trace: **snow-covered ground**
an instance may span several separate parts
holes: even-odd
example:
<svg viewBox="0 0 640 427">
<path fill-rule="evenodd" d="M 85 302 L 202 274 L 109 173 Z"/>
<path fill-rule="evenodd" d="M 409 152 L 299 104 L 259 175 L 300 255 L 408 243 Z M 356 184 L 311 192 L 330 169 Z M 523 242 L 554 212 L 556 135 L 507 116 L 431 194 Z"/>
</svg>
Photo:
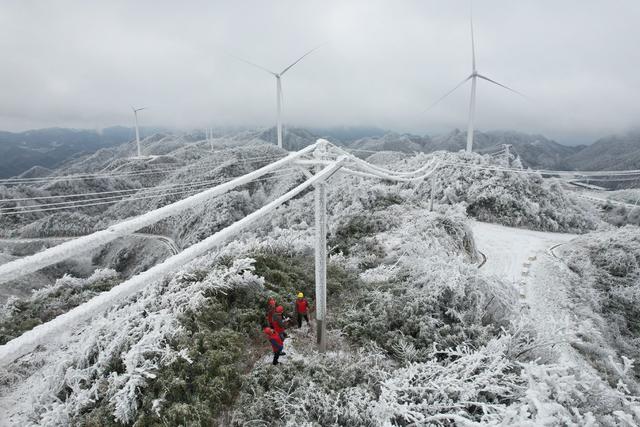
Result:
<svg viewBox="0 0 640 427">
<path fill-rule="evenodd" d="M 495 275 L 504 280 L 515 283 L 519 282 L 525 263 L 531 255 L 538 257 L 546 253 L 547 249 L 557 244 L 567 242 L 576 237 L 576 234 L 542 232 L 509 227 L 476 221 L 472 221 L 472 228 L 478 249 L 488 258 L 482 269 L 486 274 Z"/>
<path fill-rule="evenodd" d="M 550 356 L 556 362 L 569 364 L 586 368 L 586 363 L 569 344 L 575 337 L 576 328 L 573 321 L 576 317 L 572 312 L 573 307 L 569 300 L 566 287 L 568 282 L 563 261 L 552 252 L 553 248 L 566 243 L 578 236 L 573 234 L 544 232 L 533 231 L 474 221 L 472 227 L 478 248 L 488 258 L 482 269 L 485 274 L 493 275 L 512 283 L 520 289 L 526 316 L 536 328 L 537 332 L 545 341 L 557 343 L 549 346 Z"/>
<path fill-rule="evenodd" d="M 585 307 L 578 308 L 570 297 L 570 272 L 562 259 L 562 248 L 578 235 L 562 233 L 539 232 L 474 221 L 472 226 L 478 249 L 486 255 L 487 261 L 481 270 L 486 274 L 495 275 L 500 278 L 512 282 L 519 288 L 521 295 L 523 319 L 534 327 L 541 343 L 545 343 L 541 352 L 547 358 L 546 362 L 575 369 L 591 378 L 594 384 L 601 389 L 608 389 L 608 383 L 572 344 L 581 341 L 580 333 L 583 328 L 578 312 Z M 589 333 L 599 333 L 592 329 Z"/>
</svg>

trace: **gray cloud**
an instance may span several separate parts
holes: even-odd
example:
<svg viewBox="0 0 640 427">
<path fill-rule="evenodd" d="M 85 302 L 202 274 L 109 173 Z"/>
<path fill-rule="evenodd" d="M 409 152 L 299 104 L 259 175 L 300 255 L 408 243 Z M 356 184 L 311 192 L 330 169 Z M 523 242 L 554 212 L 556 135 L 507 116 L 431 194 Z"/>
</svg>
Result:
<svg viewBox="0 0 640 427">
<path fill-rule="evenodd" d="M 465 127 L 470 86 L 465 86 L 427 113 L 425 108 L 470 73 L 470 49 L 467 1 L 418 0 L 412 1 L 188 1 L 56 1 L 4 0 L 0 5 L 0 48 L 2 52 L 0 114 L 0 128 L 12 130 L 52 126 L 102 127 L 133 122 L 128 105 L 149 106 L 140 117 L 143 124 L 185 127 L 228 125 L 272 125 L 275 120 L 275 78 L 230 57 L 228 51 L 278 71 L 309 49 L 325 41 L 329 43 L 300 63 L 283 78 L 286 123 L 305 126 L 375 125 L 400 131 L 437 133 Z M 565 142 L 590 141 L 600 136 L 637 127 L 640 107 L 636 97 L 640 90 L 640 55 L 636 46 L 640 33 L 640 3 L 635 0 L 564 0 L 513 1 L 485 0 L 474 3 L 474 13 L 479 72 L 528 94 L 529 101 L 484 82 L 479 83 L 477 129 L 509 129 L 542 133 Z"/>
</svg>

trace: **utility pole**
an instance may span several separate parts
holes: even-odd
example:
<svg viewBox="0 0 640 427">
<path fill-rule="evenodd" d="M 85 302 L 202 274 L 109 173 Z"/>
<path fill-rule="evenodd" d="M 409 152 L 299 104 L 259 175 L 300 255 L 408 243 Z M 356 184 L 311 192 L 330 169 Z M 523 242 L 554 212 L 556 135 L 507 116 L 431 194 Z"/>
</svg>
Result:
<svg viewBox="0 0 640 427">
<path fill-rule="evenodd" d="M 509 166 L 510 164 L 510 149 L 511 145 L 510 144 L 506 144 L 504 145 L 505 153 L 506 165 Z"/>
<path fill-rule="evenodd" d="M 322 181 L 315 185 L 315 281 L 316 303 L 316 323 L 317 343 L 320 352 L 326 352 L 326 275 L 327 253 L 326 237 L 327 229 L 326 206 L 326 182 Z M 327 156 L 327 141 L 323 140 L 319 140 L 320 143 L 314 152 L 314 156 L 319 160 L 324 160 Z"/>
<path fill-rule="evenodd" d="M 429 209 L 432 213 L 433 209 L 435 193 L 435 174 L 433 174 L 431 178 L 431 188 L 430 203 L 430 207 Z"/>
</svg>

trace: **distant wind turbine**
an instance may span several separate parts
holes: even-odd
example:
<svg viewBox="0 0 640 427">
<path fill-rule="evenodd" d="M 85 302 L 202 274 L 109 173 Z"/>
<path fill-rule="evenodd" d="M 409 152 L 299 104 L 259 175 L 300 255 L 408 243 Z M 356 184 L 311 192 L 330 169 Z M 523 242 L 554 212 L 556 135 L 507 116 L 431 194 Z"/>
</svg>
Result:
<svg viewBox="0 0 640 427">
<path fill-rule="evenodd" d="M 469 76 L 440 98 L 427 109 L 428 110 L 432 108 L 460 87 L 469 80 L 471 80 L 471 91 L 468 124 L 466 152 L 472 152 L 475 113 L 476 105 L 476 82 L 478 78 L 502 87 L 524 97 L 527 97 L 519 92 L 509 87 L 478 73 L 476 66 L 475 44 L 473 26 L 473 17 L 471 12 L 470 19 L 471 36 L 472 58 L 472 72 Z"/>
<path fill-rule="evenodd" d="M 137 109 L 132 106 L 133 114 L 134 112 L 135 122 L 136 139 L 137 145 L 137 157 L 141 157 L 141 151 L 140 140 L 139 136 L 138 119 L 137 112 L 145 109 L 148 107 L 137 108 Z"/>
<path fill-rule="evenodd" d="M 283 136 L 282 129 L 282 90 L 281 79 L 284 74 L 304 58 L 322 46 L 321 44 L 306 53 L 278 73 L 270 70 L 262 66 L 246 60 L 235 55 L 230 54 L 235 58 L 245 63 L 258 68 L 272 75 L 276 78 L 277 109 L 277 137 L 278 147 L 283 148 L 282 140 Z"/>
<path fill-rule="evenodd" d="M 213 152 L 213 129 L 211 128 L 207 128 L 205 129 L 206 139 L 210 145 L 211 152 Z"/>
</svg>

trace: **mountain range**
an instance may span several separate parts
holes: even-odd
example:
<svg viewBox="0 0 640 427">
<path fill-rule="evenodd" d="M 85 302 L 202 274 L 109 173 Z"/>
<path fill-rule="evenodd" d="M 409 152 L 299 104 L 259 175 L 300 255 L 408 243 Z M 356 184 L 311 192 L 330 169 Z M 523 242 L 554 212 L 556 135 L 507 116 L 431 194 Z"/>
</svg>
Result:
<svg viewBox="0 0 640 427">
<path fill-rule="evenodd" d="M 611 170 L 640 169 L 640 131 L 604 137 L 589 145 L 567 146 L 537 134 L 529 134 L 513 131 L 475 132 L 474 151 L 484 154 L 498 153 L 508 144 L 511 153 L 518 156 L 524 167 L 560 170 Z M 18 133 L 0 132 L 0 178 L 16 176 L 27 177 L 46 176 L 51 168 L 57 168 L 75 159 L 127 143 L 133 150 L 133 129 L 121 127 L 111 127 L 100 131 L 56 128 L 35 130 Z M 455 129 L 449 133 L 435 136 L 394 133 L 367 127 L 344 127 L 322 129 L 287 128 L 284 137 L 284 147 L 289 150 L 299 150 L 321 137 L 365 155 L 369 151 L 432 152 L 441 150 L 456 151 L 466 148 L 466 132 Z M 241 141 L 258 140 L 276 143 L 275 127 L 261 130 L 227 131 L 217 132 L 218 137 L 224 136 L 228 141 Z M 166 144 L 154 144 L 155 154 L 165 154 L 174 150 L 181 144 L 205 138 L 201 132 L 189 133 L 180 138 L 168 138 L 169 132 L 155 133 L 150 129 L 145 129 L 145 135 L 153 134 L 153 138 L 165 138 Z M 157 142 L 147 138 L 146 143 Z"/>
</svg>

